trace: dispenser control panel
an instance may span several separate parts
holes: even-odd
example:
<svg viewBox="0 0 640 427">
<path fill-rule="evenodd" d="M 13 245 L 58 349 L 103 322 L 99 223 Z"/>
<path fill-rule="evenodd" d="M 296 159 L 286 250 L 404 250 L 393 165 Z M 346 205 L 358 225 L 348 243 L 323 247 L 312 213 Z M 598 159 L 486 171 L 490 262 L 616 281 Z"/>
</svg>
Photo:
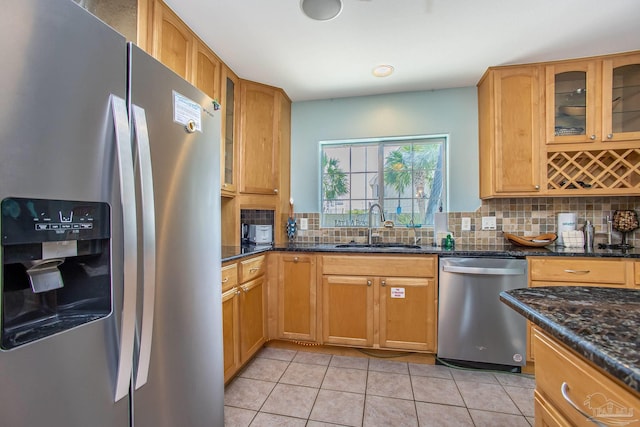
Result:
<svg viewBox="0 0 640 427">
<path fill-rule="evenodd" d="M 94 202 L 53 200 L 22 198 L 7 198 L 1 201 L 2 223 L 2 245 L 37 243 L 49 241 L 78 240 L 88 240 L 110 238 L 109 204 Z"/>
</svg>

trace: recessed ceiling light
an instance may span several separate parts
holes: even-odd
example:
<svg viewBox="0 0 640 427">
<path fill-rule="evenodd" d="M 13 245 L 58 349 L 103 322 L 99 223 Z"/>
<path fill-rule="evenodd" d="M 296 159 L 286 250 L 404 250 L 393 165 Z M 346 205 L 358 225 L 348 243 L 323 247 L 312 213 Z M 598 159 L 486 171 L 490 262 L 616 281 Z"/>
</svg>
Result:
<svg viewBox="0 0 640 427">
<path fill-rule="evenodd" d="M 390 65 L 381 65 L 377 66 L 373 69 L 372 74 L 377 77 L 386 77 L 392 74 L 394 70 L 394 67 Z"/>
<path fill-rule="evenodd" d="M 325 21 L 336 18 L 342 12 L 342 0 L 300 0 L 300 6 L 305 15 L 314 20 Z"/>
</svg>

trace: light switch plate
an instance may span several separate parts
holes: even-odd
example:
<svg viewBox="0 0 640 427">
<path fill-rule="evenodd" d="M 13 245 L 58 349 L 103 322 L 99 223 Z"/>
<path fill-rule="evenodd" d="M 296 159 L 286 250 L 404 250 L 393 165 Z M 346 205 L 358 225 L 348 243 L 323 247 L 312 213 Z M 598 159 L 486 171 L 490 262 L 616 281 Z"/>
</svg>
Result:
<svg viewBox="0 0 640 427">
<path fill-rule="evenodd" d="M 496 230 L 496 218 L 495 216 L 492 216 L 488 217 L 482 217 L 482 230 Z"/>
<path fill-rule="evenodd" d="M 300 218 L 300 229 L 303 230 L 307 230 L 308 228 L 308 218 Z"/>
<path fill-rule="evenodd" d="M 464 231 L 470 231 L 471 229 L 471 218 L 467 217 L 463 217 L 461 223 L 461 230 Z"/>
</svg>

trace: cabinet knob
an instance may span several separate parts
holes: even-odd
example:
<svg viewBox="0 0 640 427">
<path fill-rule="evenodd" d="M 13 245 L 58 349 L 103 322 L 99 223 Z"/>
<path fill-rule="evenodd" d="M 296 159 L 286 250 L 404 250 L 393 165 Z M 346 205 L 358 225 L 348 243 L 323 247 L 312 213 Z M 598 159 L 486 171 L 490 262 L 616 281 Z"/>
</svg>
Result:
<svg viewBox="0 0 640 427">
<path fill-rule="evenodd" d="M 534 186 L 535 190 L 540 190 L 540 186 L 538 185 L 536 185 Z"/>
<path fill-rule="evenodd" d="M 608 140 L 609 139 L 612 139 L 613 138 L 613 134 L 611 133 L 607 135 Z"/>
<path fill-rule="evenodd" d="M 274 192 L 274 194 L 278 194 L 278 192 L 279 192 L 277 188 L 273 190 Z"/>
<path fill-rule="evenodd" d="M 590 136 L 591 141 L 592 140 L 595 140 L 596 139 L 596 135 L 594 134 Z"/>
<path fill-rule="evenodd" d="M 227 184 L 225 183 L 223 183 L 222 187 L 225 188 L 227 187 Z"/>
<path fill-rule="evenodd" d="M 237 289 L 236 291 L 236 295 L 240 295 L 241 291 L 240 293 L 240 289 Z"/>
<path fill-rule="evenodd" d="M 298 258 L 297 256 L 293 258 L 293 262 L 296 263 L 300 262 L 299 261 L 299 256 Z"/>
<path fill-rule="evenodd" d="M 381 282 L 381 286 L 384 287 L 386 286 L 386 280 L 382 280 Z"/>
<path fill-rule="evenodd" d="M 372 281 L 371 280 L 367 280 L 367 286 L 372 286 Z"/>
<path fill-rule="evenodd" d="M 225 277 L 222 281 L 222 283 L 227 283 L 229 281 L 229 277 Z"/>
</svg>

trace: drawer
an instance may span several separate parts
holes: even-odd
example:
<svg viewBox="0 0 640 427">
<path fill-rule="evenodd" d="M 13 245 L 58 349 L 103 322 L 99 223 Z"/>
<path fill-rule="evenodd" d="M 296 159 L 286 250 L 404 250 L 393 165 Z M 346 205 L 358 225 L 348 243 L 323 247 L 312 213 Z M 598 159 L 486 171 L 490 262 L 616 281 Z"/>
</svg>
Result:
<svg viewBox="0 0 640 427">
<path fill-rule="evenodd" d="M 530 281 L 544 281 L 580 283 L 617 284 L 624 286 L 627 284 L 627 268 L 626 261 L 622 260 L 598 260 L 591 258 L 575 258 L 571 257 L 555 258 L 534 258 L 529 258 L 529 271 Z"/>
<path fill-rule="evenodd" d="M 324 275 L 346 275 L 400 277 L 435 277 L 437 268 L 436 256 L 378 256 L 374 255 L 362 256 L 354 256 L 342 255 L 340 256 L 323 256 L 323 260 L 322 267 Z"/>
<path fill-rule="evenodd" d="M 221 272 L 222 292 L 224 292 L 236 286 L 237 286 L 238 282 L 237 263 L 226 265 L 222 267 Z"/>
<path fill-rule="evenodd" d="M 591 422 L 568 402 L 563 395 L 562 390 L 563 386 L 569 399 L 582 411 L 589 416 L 598 415 L 598 419 L 607 425 L 617 420 L 621 421 L 625 419 L 624 414 L 632 415 L 627 420 L 636 420 L 640 410 L 640 399 L 634 393 L 569 349 L 549 337 L 536 327 L 534 331 L 536 366 L 536 391 L 575 426 L 594 426 Z M 614 414 L 610 418 L 606 415 Z"/>
<path fill-rule="evenodd" d="M 240 282 L 244 283 L 255 278 L 264 274 L 266 266 L 265 257 L 264 255 L 259 256 L 244 260 L 240 262 Z"/>
<path fill-rule="evenodd" d="M 636 286 L 640 286 L 640 262 L 635 262 L 635 284 Z"/>
</svg>

